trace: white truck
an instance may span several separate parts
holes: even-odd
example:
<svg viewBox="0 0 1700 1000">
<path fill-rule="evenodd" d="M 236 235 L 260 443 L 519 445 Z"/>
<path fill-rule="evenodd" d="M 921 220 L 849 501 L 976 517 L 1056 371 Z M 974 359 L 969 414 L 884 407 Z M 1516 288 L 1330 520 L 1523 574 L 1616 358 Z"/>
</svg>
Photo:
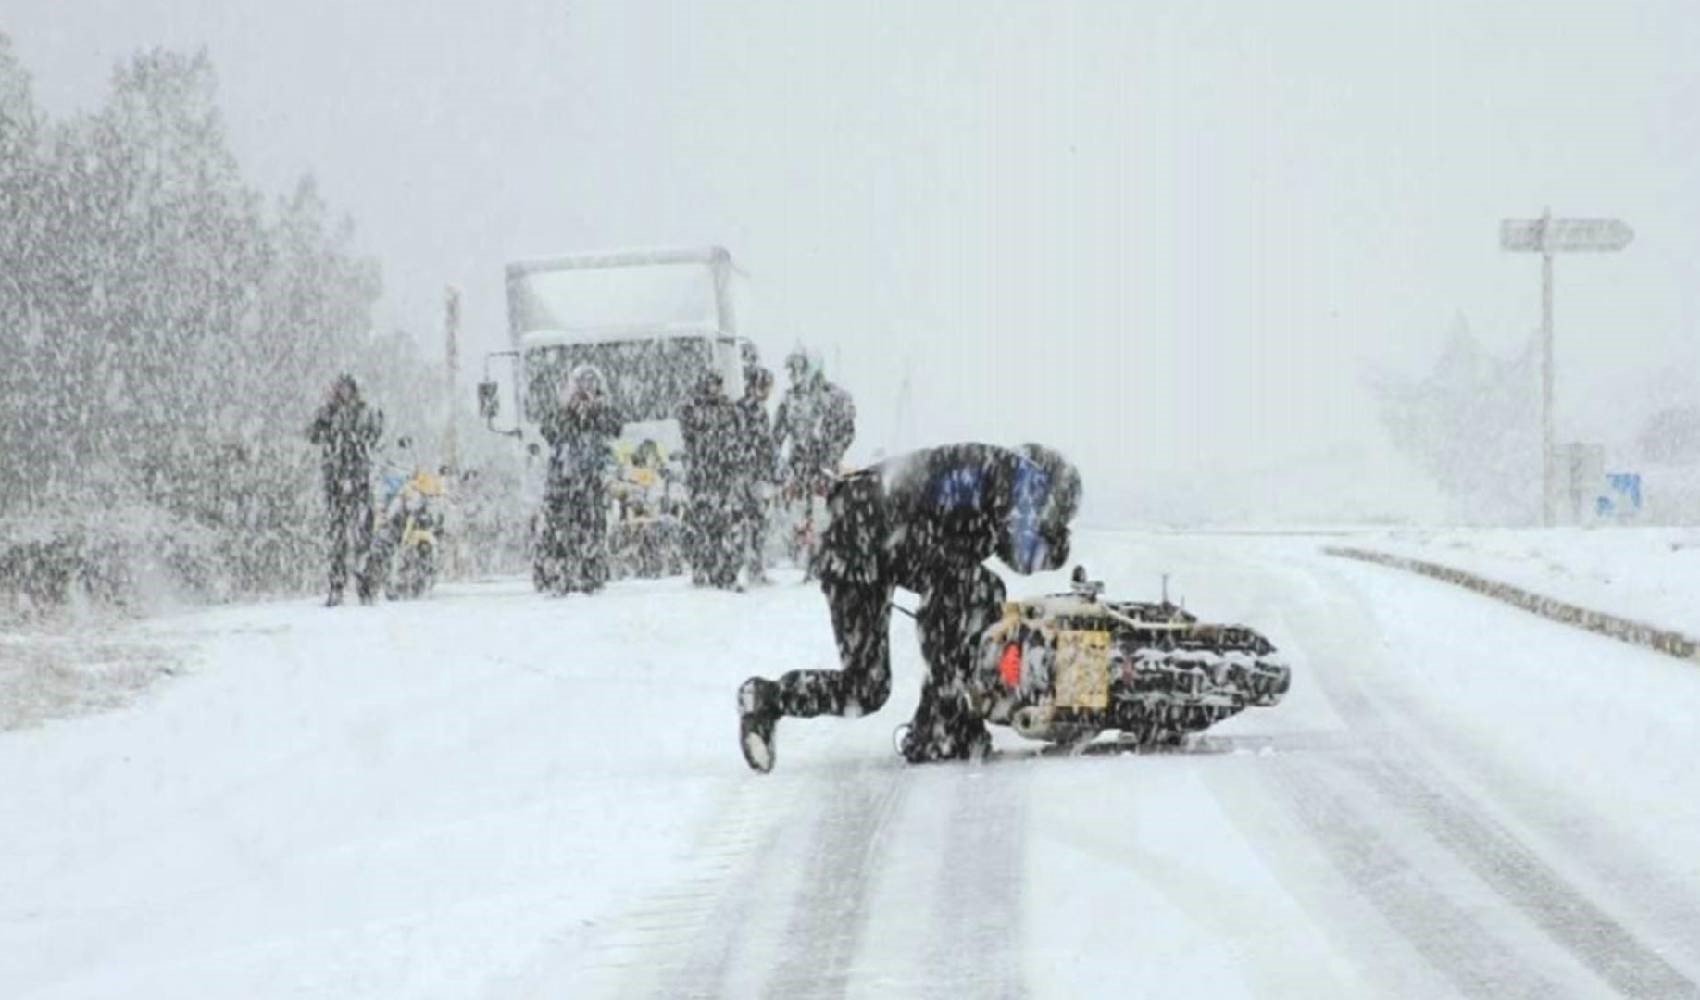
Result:
<svg viewBox="0 0 1700 1000">
<path fill-rule="evenodd" d="M 682 439 L 676 416 L 707 370 L 719 371 L 731 399 L 742 395 L 744 364 L 754 358 L 754 346 L 737 334 L 734 298 L 735 268 L 727 249 L 708 247 L 579 254 L 512 262 L 505 268 L 511 350 L 489 353 L 477 391 L 480 414 L 491 430 L 519 438 L 534 457 L 544 450 L 538 426 L 570 372 L 581 363 L 599 368 L 625 428 L 614 449 L 609 514 L 611 567 L 615 576 L 660 576 L 682 571 L 684 479 L 681 469 Z M 511 427 L 497 427 L 502 391 L 491 370 L 499 358 L 507 358 L 517 414 Z"/>
</svg>

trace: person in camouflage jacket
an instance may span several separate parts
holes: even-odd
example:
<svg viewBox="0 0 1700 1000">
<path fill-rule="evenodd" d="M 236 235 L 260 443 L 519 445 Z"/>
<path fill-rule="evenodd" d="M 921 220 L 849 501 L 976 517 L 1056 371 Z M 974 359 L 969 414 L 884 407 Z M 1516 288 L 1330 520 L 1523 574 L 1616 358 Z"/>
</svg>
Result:
<svg viewBox="0 0 1700 1000">
<path fill-rule="evenodd" d="M 544 529 L 538 552 L 538 582 L 558 594 L 575 592 L 593 593 L 603 588 L 609 576 L 607 548 L 608 481 L 613 463 L 611 443 L 623 431 L 623 419 L 607 396 L 601 371 L 590 365 L 579 365 L 570 374 L 558 407 L 543 419 L 540 432 L 551 447 L 545 491 Z"/>
<path fill-rule="evenodd" d="M 764 772 L 773 768 L 775 727 L 780 717 L 859 716 L 876 713 L 888 699 L 892 682 L 889 642 L 890 613 L 895 590 L 906 589 L 921 597 L 914 616 L 928 673 L 900 750 L 909 762 L 971 758 L 988 752 L 991 737 L 965 697 L 977 635 L 1003 614 L 1004 583 L 984 562 L 993 555 L 1018 574 L 1058 569 L 1067 561 L 1082 483 L 1077 469 L 1056 450 L 1034 443 L 1011 449 L 977 442 L 939 446 L 897 457 L 834 480 L 830 495 L 830 520 L 823 537 L 819 574 L 839 652 L 839 669 L 793 669 L 774 679 L 753 676 L 739 689 L 740 747 L 750 768 Z"/>
<path fill-rule="evenodd" d="M 373 601 L 375 580 L 370 575 L 373 511 L 371 489 L 371 452 L 383 433 L 383 413 L 362 400 L 355 377 L 346 373 L 337 377 L 307 430 L 308 440 L 321 448 L 330 559 L 328 607 L 341 604 L 351 558 L 355 569 L 357 595 L 363 604 Z"/>
<path fill-rule="evenodd" d="M 686 483 L 690 496 L 686 516 L 687 559 L 691 563 L 693 583 L 725 589 L 738 588 L 739 557 L 743 549 L 737 533 L 737 492 L 741 469 L 739 408 L 725 394 L 723 377 L 712 370 L 703 375 L 691 400 L 681 407 L 678 415 L 686 454 Z"/>
</svg>

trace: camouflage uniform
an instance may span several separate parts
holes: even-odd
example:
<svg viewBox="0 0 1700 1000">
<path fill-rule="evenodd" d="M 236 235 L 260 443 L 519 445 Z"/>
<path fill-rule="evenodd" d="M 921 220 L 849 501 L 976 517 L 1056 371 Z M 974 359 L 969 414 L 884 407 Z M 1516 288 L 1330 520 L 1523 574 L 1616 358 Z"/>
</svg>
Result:
<svg viewBox="0 0 1700 1000">
<path fill-rule="evenodd" d="M 374 597 L 374 583 L 370 572 L 373 512 L 371 489 L 371 450 L 382 435 L 383 413 L 360 400 L 357 385 L 352 376 L 339 376 L 326 403 L 318 410 L 307 431 L 308 440 L 322 448 L 322 467 L 327 513 L 326 530 L 330 553 L 328 604 L 340 604 L 348 573 L 349 556 L 353 556 L 358 598 L 367 603 Z"/>
<path fill-rule="evenodd" d="M 765 385 L 771 385 L 771 375 L 764 368 L 746 372 L 747 393 L 737 404 L 739 416 L 739 472 L 734 494 L 735 514 L 743 564 L 752 581 L 765 579 L 764 555 L 768 516 L 767 508 L 776 464 L 772 424 L 766 409 Z"/>
<path fill-rule="evenodd" d="M 856 413 L 852 398 L 842 388 L 824 378 L 817 361 L 803 351 L 794 352 L 787 361 L 792 380 L 778 408 L 773 425 L 773 445 L 775 454 L 784 453 L 780 477 L 794 523 L 792 547 L 796 558 L 804 563 L 807 575 L 814 576 L 813 560 L 823 526 L 815 508 L 818 500 L 826 495 L 831 478 L 839 471 L 847 451 L 854 438 Z"/>
<path fill-rule="evenodd" d="M 771 729 L 779 717 L 856 716 L 877 711 L 889 697 L 891 681 L 888 632 L 892 597 L 900 586 L 921 596 L 916 618 L 928 674 L 902 750 L 907 759 L 917 761 L 970 756 L 990 743 L 982 721 L 970 713 L 963 696 L 978 634 L 1000 616 L 1006 591 L 999 577 L 982 564 L 994 554 L 1022 574 L 1060 566 L 1068 558 L 1069 530 L 1081 490 L 1078 472 L 1054 450 L 1030 445 L 1018 451 L 981 444 L 958 444 L 898 457 L 836 481 L 829 499 L 831 520 L 824 535 L 818 575 L 829 605 L 841 662 L 840 670 L 794 670 L 775 681 L 753 677 L 741 690 L 741 737 L 752 766 L 766 770 L 751 753 L 750 734 L 759 738 L 771 767 Z"/>
<path fill-rule="evenodd" d="M 690 497 L 686 515 L 687 555 L 692 567 L 693 582 L 728 589 L 736 588 L 740 551 L 735 493 L 738 483 L 740 460 L 740 415 L 737 406 L 726 397 L 718 374 L 706 375 L 692 399 L 680 409 L 679 417 L 687 461 L 686 482 Z"/>
<path fill-rule="evenodd" d="M 544 497 L 543 529 L 538 544 L 534 580 L 540 587 L 559 593 L 599 591 L 606 583 L 609 576 L 607 548 L 607 481 L 612 460 L 611 441 L 623 431 L 623 423 L 616 409 L 603 396 L 600 372 L 590 366 L 581 366 L 569 376 L 570 398 L 543 419 L 540 430 L 551 448 Z"/>
</svg>

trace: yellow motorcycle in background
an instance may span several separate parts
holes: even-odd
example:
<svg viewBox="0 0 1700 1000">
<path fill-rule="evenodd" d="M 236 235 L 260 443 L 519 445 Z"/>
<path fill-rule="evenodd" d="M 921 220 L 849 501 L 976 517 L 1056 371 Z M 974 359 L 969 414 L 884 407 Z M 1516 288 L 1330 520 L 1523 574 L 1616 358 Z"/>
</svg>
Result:
<svg viewBox="0 0 1700 1000">
<path fill-rule="evenodd" d="M 416 599 L 429 592 L 436 582 L 440 567 L 443 520 L 441 508 L 446 494 L 446 485 L 442 476 L 421 467 L 405 473 L 392 469 L 379 477 L 380 501 L 375 508 L 374 546 L 379 563 L 378 579 L 383 580 L 386 598 L 392 599 Z"/>
<path fill-rule="evenodd" d="M 608 492 L 612 503 L 609 546 L 610 562 L 614 578 L 656 578 L 684 573 L 682 516 L 683 493 L 666 450 L 652 439 L 645 439 L 633 447 L 618 443 L 615 449 L 616 471 Z"/>
</svg>

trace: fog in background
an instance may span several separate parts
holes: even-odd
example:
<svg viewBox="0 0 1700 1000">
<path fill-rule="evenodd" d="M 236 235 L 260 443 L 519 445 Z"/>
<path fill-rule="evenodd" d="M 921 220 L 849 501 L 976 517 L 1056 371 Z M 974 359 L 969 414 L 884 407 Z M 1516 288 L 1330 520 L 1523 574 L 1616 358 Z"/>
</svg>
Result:
<svg viewBox="0 0 1700 1000">
<path fill-rule="evenodd" d="M 1501 217 L 1618 216 L 1637 232 L 1626 252 L 1562 256 L 1557 263 L 1558 437 L 1626 449 L 1654 411 L 1700 397 L 1693 288 L 1700 288 L 1700 14 L 1692 3 L 1438 4 L 1420 13 L 1395 4 L 578 3 L 490 0 L 477 3 L 10 0 L 0 17 L 46 111 L 59 115 L 98 104 L 116 62 L 140 47 L 208 48 L 232 142 L 245 172 L 273 192 L 311 170 L 327 200 L 356 218 L 359 244 L 384 267 L 378 327 L 408 329 L 437 348 L 444 284 L 464 290 L 464 403 L 484 351 L 506 347 L 502 265 L 513 258 L 623 247 L 723 243 L 747 272 L 752 299 L 744 324 L 773 366 L 796 340 L 815 346 L 860 407 L 857 458 L 945 439 L 1045 440 L 1080 460 L 1094 519 L 1243 520 L 1457 516 L 1383 429 L 1372 378 L 1421 378 L 1462 322 L 1487 353 L 1516 357 L 1540 321 L 1539 257 L 1497 248 Z"/>
</svg>

